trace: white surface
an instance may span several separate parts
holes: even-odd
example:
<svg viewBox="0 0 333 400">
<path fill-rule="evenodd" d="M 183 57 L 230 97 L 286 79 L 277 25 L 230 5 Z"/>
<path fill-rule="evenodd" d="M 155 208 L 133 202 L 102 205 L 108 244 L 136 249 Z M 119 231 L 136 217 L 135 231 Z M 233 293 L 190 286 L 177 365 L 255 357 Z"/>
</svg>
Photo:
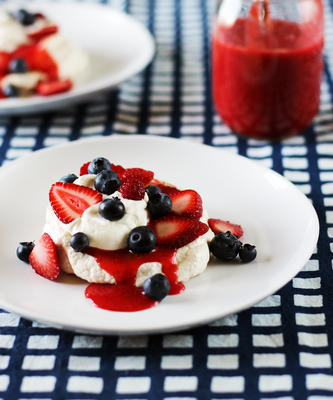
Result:
<svg viewBox="0 0 333 400">
<path fill-rule="evenodd" d="M 65 37 L 81 48 L 88 54 L 91 65 L 91 71 L 86 82 L 70 91 L 65 93 L 47 97 L 34 96 L 29 98 L 0 99 L 0 114 L 17 114 L 46 111 L 55 108 L 63 107 L 75 102 L 84 100 L 101 91 L 115 86 L 142 70 L 152 59 L 155 49 L 153 38 L 146 28 L 140 23 L 128 15 L 115 10 L 107 6 L 77 2 L 63 2 L 59 3 L 35 2 L 30 5 L 24 2 L 23 6 L 28 9 L 41 12 L 57 23 Z M 20 7 L 20 3 L 10 1 L 1 6 L 6 9 L 16 10 Z"/>
<path fill-rule="evenodd" d="M 227 153 L 222 150 L 181 140 L 140 136 L 116 136 L 108 138 L 96 138 L 71 143 L 39 151 L 0 169 L 0 184 L 2 188 L 0 222 L 0 275 L 0 306 L 30 319 L 48 323 L 56 327 L 105 334 L 133 334 L 171 331 L 205 323 L 248 307 L 282 287 L 301 269 L 311 255 L 317 241 L 319 228 L 317 216 L 309 200 L 288 181 L 276 173 L 242 157 Z M 85 299 L 84 291 L 87 284 L 77 278 L 65 275 L 55 282 L 48 281 L 34 273 L 30 267 L 17 259 L 15 253 L 18 242 L 39 239 L 43 226 L 49 188 L 52 183 L 67 173 L 78 173 L 81 164 L 97 156 L 108 157 L 113 163 L 131 167 L 140 167 L 153 170 L 157 176 L 178 186 L 198 190 L 201 194 L 211 217 L 226 219 L 241 224 L 245 232 L 244 241 L 257 244 L 258 258 L 250 264 L 211 263 L 205 273 L 189 282 L 184 294 L 168 297 L 155 308 L 135 313 L 119 313 L 98 309 Z"/>
</svg>

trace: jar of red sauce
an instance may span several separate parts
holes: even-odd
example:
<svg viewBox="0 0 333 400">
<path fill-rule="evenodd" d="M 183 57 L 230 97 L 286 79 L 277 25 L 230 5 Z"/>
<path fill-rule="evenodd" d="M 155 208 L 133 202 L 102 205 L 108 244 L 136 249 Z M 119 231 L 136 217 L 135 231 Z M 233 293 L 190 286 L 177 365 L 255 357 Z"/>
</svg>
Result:
<svg viewBox="0 0 333 400">
<path fill-rule="evenodd" d="M 319 108 L 321 78 L 323 67 L 323 8 L 321 0 L 223 0 L 218 2 L 216 17 L 213 28 L 212 41 L 212 66 L 214 103 L 217 111 L 225 123 L 235 132 L 243 136 L 264 139 L 279 139 L 300 133 L 310 125 Z"/>
</svg>

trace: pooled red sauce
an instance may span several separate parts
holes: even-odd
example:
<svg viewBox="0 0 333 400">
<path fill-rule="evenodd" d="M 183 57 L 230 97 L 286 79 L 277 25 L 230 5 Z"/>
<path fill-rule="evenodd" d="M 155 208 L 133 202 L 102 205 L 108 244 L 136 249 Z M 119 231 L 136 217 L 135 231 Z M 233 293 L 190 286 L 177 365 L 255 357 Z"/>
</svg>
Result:
<svg viewBox="0 0 333 400">
<path fill-rule="evenodd" d="M 117 283 L 116 285 L 102 284 L 93 283 L 88 285 L 85 291 L 85 295 L 88 299 L 92 300 L 95 305 L 101 308 L 113 311 L 121 311 L 130 312 L 139 311 L 153 307 L 157 302 L 151 299 L 144 294 L 142 288 L 135 287 L 135 282 L 138 269 L 142 264 L 150 262 L 159 262 L 162 266 L 162 271 L 166 276 L 170 283 L 170 295 L 175 295 L 181 293 L 185 288 L 181 282 L 177 282 L 178 278 L 178 267 L 176 261 L 176 249 L 161 248 L 157 247 L 154 251 L 144 254 L 135 254 L 130 252 L 126 249 L 111 251 L 89 248 L 86 253 L 95 258 L 100 267 L 114 277 Z"/>
</svg>

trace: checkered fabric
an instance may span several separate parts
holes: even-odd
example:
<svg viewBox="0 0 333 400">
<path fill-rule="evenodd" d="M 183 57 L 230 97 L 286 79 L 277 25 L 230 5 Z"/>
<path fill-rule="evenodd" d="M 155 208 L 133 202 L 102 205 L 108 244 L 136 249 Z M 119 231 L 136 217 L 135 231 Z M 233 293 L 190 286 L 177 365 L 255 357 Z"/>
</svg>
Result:
<svg viewBox="0 0 333 400">
<path fill-rule="evenodd" d="M 281 290 L 250 309 L 196 329 L 174 334 L 133 337 L 108 337 L 80 335 L 58 330 L 29 321 L 4 311 L 0 312 L 0 396 L 4 399 L 64 399 L 199 400 L 232 399 L 316 400 L 333 399 L 333 273 L 332 269 L 333 229 L 333 1 L 326 0 L 326 51 L 320 111 L 313 124 L 304 134 L 275 144 L 238 138 L 223 124 L 215 113 L 211 99 L 210 52 L 210 24 L 215 0 L 111 0 L 108 5 L 128 12 L 144 23 L 156 37 L 157 55 L 152 64 L 143 72 L 96 100 L 49 114 L 0 119 L 0 162 L 5 163 L 37 149 L 91 136 L 135 133 L 167 136 L 209 144 L 250 158 L 275 170 L 290 180 L 312 200 L 320 219 L 320 237 L 317 250 L 301 272 Z"/>
</svg>

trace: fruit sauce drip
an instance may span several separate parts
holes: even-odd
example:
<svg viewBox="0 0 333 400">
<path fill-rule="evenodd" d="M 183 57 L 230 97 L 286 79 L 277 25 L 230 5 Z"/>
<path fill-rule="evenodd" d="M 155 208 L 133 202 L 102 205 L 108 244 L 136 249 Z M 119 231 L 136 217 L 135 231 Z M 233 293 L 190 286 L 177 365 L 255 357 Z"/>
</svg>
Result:
<svg viewBox="0 0 333 400">
<path fill-rule="evenodd" d="M 142 289 L 135 286 L 136 275 L 140 265 L 150 262 L 159 262 L 162 266 L 162 271 L 166 276 L 170 283 L 170 295 L 175 295 L 180 293 L 186 288 L 181 282 L 177 282 L 178 278 L 178 267 L 176 263 L 176 249 L 158 248 L 147 254 L 135 254 L 130 252 L 126 249 L 111 251 L 89 248 L 86 253 L 95 258 L 100 267 L 114 277 L 117 283 L 114 285 L 93 283 L 89 284 L 85 291 L 85 295 L 88 299 L 92 300 L 95 305 L 101 308 L 113 311 L 131 312 L 144 310 L 152 307 L 158 303 L 144 294 Z"/>
</svg>

